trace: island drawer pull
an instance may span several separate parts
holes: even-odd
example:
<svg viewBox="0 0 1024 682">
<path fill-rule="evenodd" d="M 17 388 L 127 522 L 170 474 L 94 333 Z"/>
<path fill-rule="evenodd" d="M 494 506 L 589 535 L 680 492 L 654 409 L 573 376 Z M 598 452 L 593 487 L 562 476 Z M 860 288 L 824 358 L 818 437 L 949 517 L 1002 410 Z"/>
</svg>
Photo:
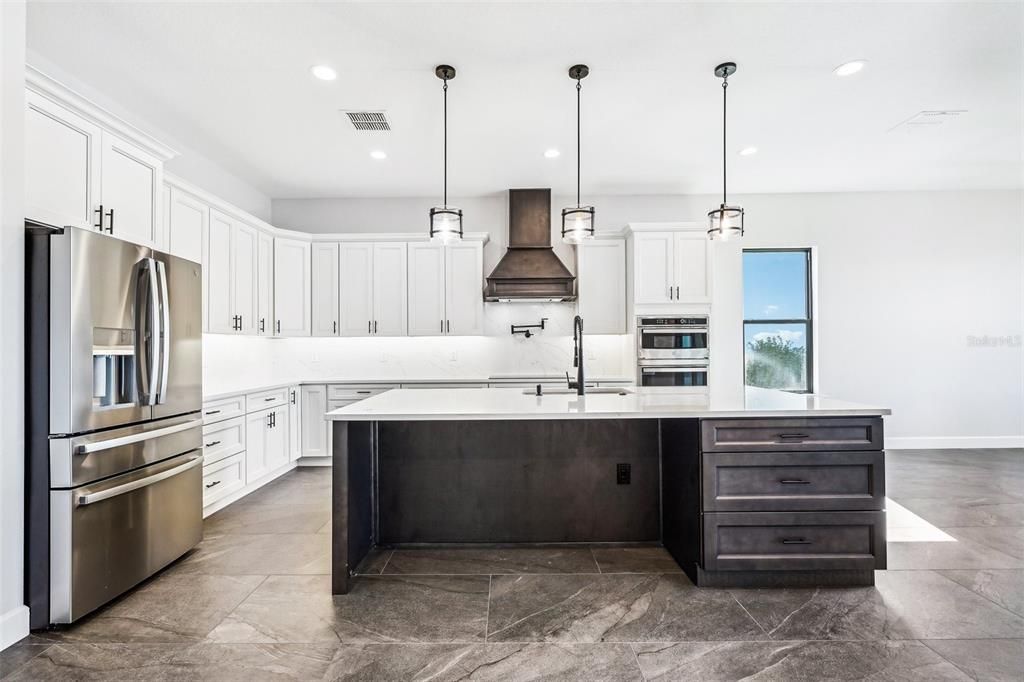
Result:
<svg viewBox="0 0 1024 682">
<path fill-rule="evenodd" d="M 798 439 L 802 440 L 808 438 L 808 434 L 798 433 L 780 433 L 777 438 L 784 439 Z"/>
<path fill-rule="evenodd" d="M 799 485 L 810 484 L 810 481 L 802 479 L 780 479 L 779 484 L 788 484 Z"/>
<path fill-rule="evenodd" d="M 221 443 L 223 441 L 219 440 L 217 440 L 210 443 L 206 443 L 204 447 L 212 447 Z"/>
<path fill-rule="evenodd" d="M 812 544 L 812 541 L 801 537 L 795 538 L 782 538 L 781 540 L 782 544 L 791 545 L 807 545 Z"/>
<path fill-rule="evenodd" d="M 221 482 L 222 481 L 218 480 L 205 485 L 206 488 L 209 489 L 221 483 Z"/>
</svg>

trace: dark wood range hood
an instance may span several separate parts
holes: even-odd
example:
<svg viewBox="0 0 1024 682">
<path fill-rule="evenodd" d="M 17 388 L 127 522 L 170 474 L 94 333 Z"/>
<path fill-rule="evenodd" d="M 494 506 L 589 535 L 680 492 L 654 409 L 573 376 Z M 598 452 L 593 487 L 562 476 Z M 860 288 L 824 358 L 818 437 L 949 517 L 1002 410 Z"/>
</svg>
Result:
<svg viewBox="0 0 1024 682">
<path fill-rule="evenodd" d="M 507 251 L 486 280 L 484 301 L 572 301 L 576 299 L 575 278 L 554 252 L 551 245 L 551 189 L 510 189 L 509 194 L 509 238 Z"/>
</svg>

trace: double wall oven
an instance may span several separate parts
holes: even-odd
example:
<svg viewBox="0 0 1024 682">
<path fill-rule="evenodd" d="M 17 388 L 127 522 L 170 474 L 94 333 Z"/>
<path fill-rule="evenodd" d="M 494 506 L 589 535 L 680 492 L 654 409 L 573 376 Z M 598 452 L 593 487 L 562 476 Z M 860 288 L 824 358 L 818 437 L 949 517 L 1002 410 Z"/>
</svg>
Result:
<svg viewBox="0 0 1024 682">
<path fill-rule="evenodd" d="M 689 388 L 699 391 L 707 391 L 709 368 L 709 334 L 708 317 L 704 315 L 684 316 L 641 316 L 637 318 L 637 331 L 638 385 Z"/>
<path fill-rule="evenodd" d="M 61 230 L 30 224 L 28 239 L 27 381 L 28 450 L 27 473 L 27 599 L 33 629 L 72 622 L 126 591 L 182 555 L 202 539 L 202 452 L 201 265 L 105 235 L 72 228 Z"/>
</svg>

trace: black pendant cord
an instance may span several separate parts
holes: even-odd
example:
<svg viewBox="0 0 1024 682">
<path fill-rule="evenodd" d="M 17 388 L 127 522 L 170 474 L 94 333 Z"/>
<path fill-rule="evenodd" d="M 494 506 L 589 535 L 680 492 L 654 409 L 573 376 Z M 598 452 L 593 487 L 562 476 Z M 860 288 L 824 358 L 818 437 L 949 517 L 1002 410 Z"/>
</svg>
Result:
<svg viewBox="0 0 1024 682">
<path fill-rule="evenodd" d="M 581 162 L 581 109 L 581 83 L 578 78 L 576 87 L 577 91 L 577 208 L 581 207 L 581 192 L 580 188 Z"/>
<path fill-rule="evenodd" d="M 727 89 L 728 85 L 727 76 L 723 79 L 722 88 L 723 86 L 723 202 L 722 200 L 723 208 L 727 203 L 727 122 L 726 118 L 727 110 Z"/>
<path fill-rule="evenodd" d="M 443 88 L 443 144 L 444 148 L 443 155 L 443 206 L 447 208 L 447 93 L 448 89 L 447 80 L 445 78 Z"/>
</svg>

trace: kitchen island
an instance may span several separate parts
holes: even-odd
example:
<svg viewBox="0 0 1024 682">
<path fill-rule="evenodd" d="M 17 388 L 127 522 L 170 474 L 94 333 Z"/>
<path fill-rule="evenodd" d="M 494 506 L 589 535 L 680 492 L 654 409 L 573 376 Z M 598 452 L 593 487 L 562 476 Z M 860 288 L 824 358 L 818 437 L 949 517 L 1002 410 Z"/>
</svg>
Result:
<svg viewBox="0 0 1024 682">
<path fill-rule="evenodd" d="M 821 397 L 750 388 L 740 396 L 708 396 L 656 388 L 632 388 L 610 393 L 532 395 L 516 389 L 392 390 L 327 414 L 333 429 L 333 593 L 346 594 L 352 576 L 373 547 L 473 544 L 623 543 L 663 545 L 698 586 L 873 585 L 874 570 L 885 567 L 884 469 L 882 418 L 890 410 Z"/>
</svg>

